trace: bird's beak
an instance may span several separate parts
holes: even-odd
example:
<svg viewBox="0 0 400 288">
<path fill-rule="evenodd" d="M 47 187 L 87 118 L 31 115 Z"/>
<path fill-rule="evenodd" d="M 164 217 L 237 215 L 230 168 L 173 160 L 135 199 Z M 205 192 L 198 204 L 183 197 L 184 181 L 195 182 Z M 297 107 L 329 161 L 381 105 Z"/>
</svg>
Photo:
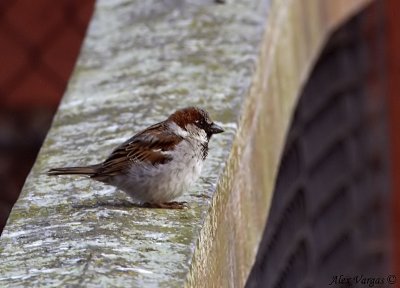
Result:
<svg viewBox="0 0 400 288">
<path fill-rule="evenodd" d="M 224 132 L 224 129 L 218 125 L 214 123 L 210 126 L 209 131 L 209 133 L 214 134 L 216 134 Z"/>
</svg>

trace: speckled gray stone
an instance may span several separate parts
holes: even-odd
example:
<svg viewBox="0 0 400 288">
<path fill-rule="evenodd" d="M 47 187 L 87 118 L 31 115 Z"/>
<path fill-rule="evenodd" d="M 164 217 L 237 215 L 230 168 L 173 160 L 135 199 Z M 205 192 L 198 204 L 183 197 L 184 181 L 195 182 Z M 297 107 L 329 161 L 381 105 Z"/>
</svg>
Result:
<svg viewBox="0 0 400 288">
<path fill-rule="evenodd" d="M 210 0 L 103 0 L 98 2 L 78 62 L 50 131 L 18 201 L 14 207 L 0 241 L 0 287 L 212 287 L 240 287 L 244 282 L 253 261 L 267 213 L 285 134 L 299 90 L 333 23 L 323 23 L 319 14 L 302 15 L 304 3 L 319 11 L 322 1 L 308 1 L 228 0 L 222 5 Z M 203 106 L 226 129 L 225 133 L 215 136 L 210 143 L 210 152 L 200 180 L 180 200 L 189 202 L 190 208 L 185 210 L 148 209 L 124 206 L 127 196 L 111 187 L 80 177 L 48 177 L 45 173 L 49 167 L 90 164 L 103 160 L 113 148 L 141 129 L 165 118 L 174 110 L 189 105 Z M 306 37 L 309 31 L 314 31 L 313 37 Z"/>
</svg>

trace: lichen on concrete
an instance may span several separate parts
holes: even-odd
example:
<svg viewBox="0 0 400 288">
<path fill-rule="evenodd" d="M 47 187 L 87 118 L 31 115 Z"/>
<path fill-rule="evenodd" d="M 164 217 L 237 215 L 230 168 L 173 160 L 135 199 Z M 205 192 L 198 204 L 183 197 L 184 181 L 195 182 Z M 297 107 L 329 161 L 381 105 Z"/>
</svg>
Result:
<svg viewBox="0 0 400 288">
<path fill-rule="evenodd" d="M 323 11 L 325 1 L 257 0 L 228 1 L 222 6 L 210 0 L 100 0 L 97 4 L 79 59 L 51 128 L 0 239 L 0 287 L 230 287 L 243 285 L 253 261 L 266 219 L 284 138 L 300 88 L 323 42 L 333 25 L 316 14 L 306 15 L 301 5 L 311 6 L 313 11 Z M 114 188 L 85 178 L 73 177 L 48 177 L 45 172 L 49 167 L 98 163 L 102 161 L 112 149 L 139 130 L 165 118 L 173 110 L 190 105 L 203 106 L 227 131 L 211 139 L 209 155 L 200 180 L 180 200 L 190 203 L 190 209 L 180 210 L 146 209 L 126 205 L 127 196 Z M 312 42 L 305 36 L 313 30 Z"/>
</svg>

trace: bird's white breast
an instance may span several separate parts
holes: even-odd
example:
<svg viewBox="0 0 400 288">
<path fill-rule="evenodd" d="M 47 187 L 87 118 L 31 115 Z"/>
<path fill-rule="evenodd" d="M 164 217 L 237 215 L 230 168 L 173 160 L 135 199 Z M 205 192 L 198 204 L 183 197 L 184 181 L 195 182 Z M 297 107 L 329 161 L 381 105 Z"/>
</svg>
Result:
<svg viewBox="0 0 400 288">
<path fill-rule="evenodd" d="M 115 179 L 114 185 L 128 194 L 137 201 L 141 202 L 160 203 L 168 202 L 182 195 L 199 176 L 203 165 L 202 148 L 202 140 L 207 141 L 206 138 L 200 140 L 189 137 L 180 142 L 173 151 L 167 151 L 163 152 L 172 158 L 172 160 L 164 164 L 154 166 L 150 164 L 146 164 L 132 165 L 128 172 L 128 177 L 122 177 Z"/>
</svg>

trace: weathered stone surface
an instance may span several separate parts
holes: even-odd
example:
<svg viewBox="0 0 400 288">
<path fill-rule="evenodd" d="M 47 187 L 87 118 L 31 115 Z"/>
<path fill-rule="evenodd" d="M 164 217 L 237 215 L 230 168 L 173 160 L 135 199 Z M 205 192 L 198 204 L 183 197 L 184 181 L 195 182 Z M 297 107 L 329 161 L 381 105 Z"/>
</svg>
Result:
<svg viewBox="0 0 400 288">
<path fill-rule="evenodd" d="M 332 27 L 352 10 L 369 1 L 360 1 L 352 8 L 344 7 L 331 22 L 321 16 L 326 1 L 279 1 L 257 0 L 229 1 L 223 6 L 208 0 L 145 0 L 104 0 L 98 2 L 79 60 L 51 129 L 0 240 L 0 286 L 45 286 L 49 287 L 70 286 L 98 287 L 103 286 L 216 287 L 241 286 L 244 282 L 254 258 L 268 210 L 279 158 L 287 128 L 299 90 L 325 38 Z M 111 187 L 82 178 L 70 177 L 51 178 L 44 175 L 48 167 L 96 163 L 103 160 L 114 147 L 141 129 L 165 118 L 172 110 L 189 105 L 198 105 L 206 108 L 227 132 L 212 138 L 210 154 L 200 181 L 179 200 L 190 202 L 191 208 L 183 211 L 147 209 L 123 206 L 127 196 Z"/>
</svg>

